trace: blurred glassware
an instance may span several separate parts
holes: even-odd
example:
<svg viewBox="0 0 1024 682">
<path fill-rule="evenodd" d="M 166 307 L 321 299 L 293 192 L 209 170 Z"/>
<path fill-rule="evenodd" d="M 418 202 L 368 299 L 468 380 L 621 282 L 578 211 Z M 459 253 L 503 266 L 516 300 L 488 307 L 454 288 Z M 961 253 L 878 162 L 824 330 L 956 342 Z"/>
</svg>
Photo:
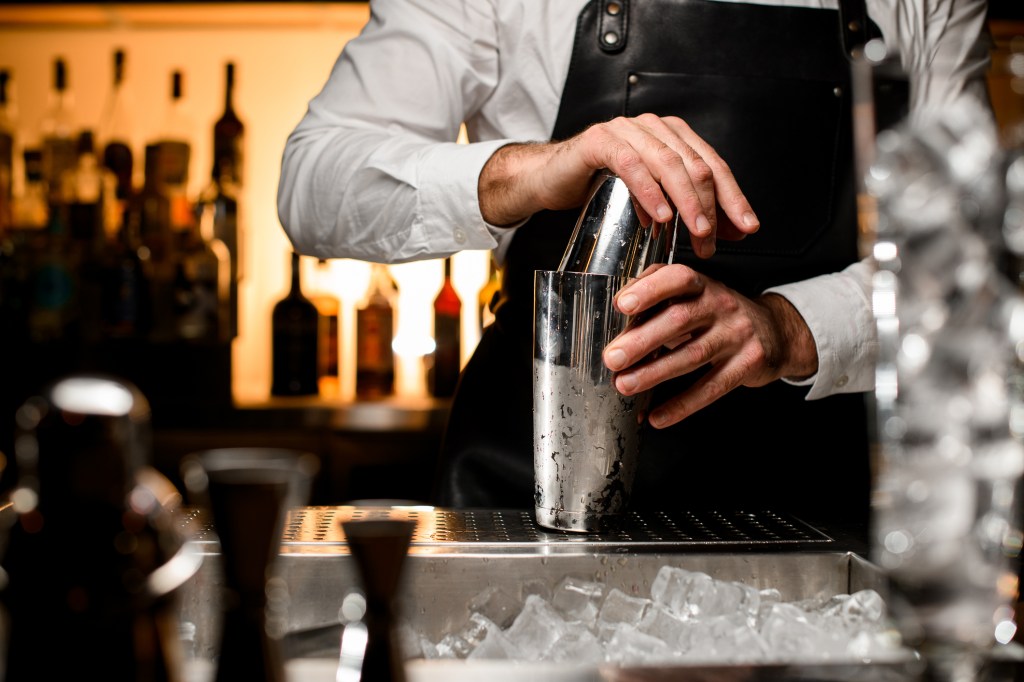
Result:
<svg viewBox="0 0 1024 682">
<path fill-rule="evenodd" d="M 1013 244 L 1002 236 L 1007 187 L 1006 160 L 990 117 L 981 103 L 965 98 L 931 121 L 902 124 L 878 135 L 876 154 L 864 182 L 878 204 L 878 238 L 874 246 L 873 304 L 879 343 L 875 398 L 879 449 L 873 503 L 872 553 L 874 561 L 885 569 L 893 585 L 893 610 L 907 643 L 922 650 L 936 680 L 962 679 L 1014 634 L 1013 610 L 1021 536 L 1019 486 L 1024 468 L 1024 446 L 1021 439 L 1021 353 L 1024 341 L 1024 304 L 1018 287 L 1002 267 Z"/>
<path fill-rule="evenodd" d="M 285 670 L 279 642 L 284 633 L 287 616 L 283 611 L 288 602 L 287 586 L 275 577 L 275 567 L 289 510 L 306 504 L 319 463 L 315 455 L 282 448 L 235 447 L 209 450 L 188 455 L 182 460 L 182 473 L 187 488 L 197 505 L 209 512 L 220 547 L 219 559 L 223 578 L 219 595 L 220 617 L 203 619 L 202 626 L 220 622 L 219 642 L 216 646 L 216 681 L 285 682 Z M 210 633 L 196 633 L 205 639 Z"/>
<path fill-rule="evenodd" d="M 177 508 L 182 498 L 174 486 L 150 465 L 150 408 L 144 396 L 131 384 L 109 376 L 78 374 L 59 379 L 25 402 L 16 413 L 16 484 L 10 495 L 9 533 L 2 563 L 8 579 L 2 595 L 9 626 L 5 681 L 80 677 L 82 670 L 102 671 L 112 680 L 184 680 L 177 623 L 179 589 L 196 574 L 202 561 L 200 551 L 183 535 Z"/>
</svg>

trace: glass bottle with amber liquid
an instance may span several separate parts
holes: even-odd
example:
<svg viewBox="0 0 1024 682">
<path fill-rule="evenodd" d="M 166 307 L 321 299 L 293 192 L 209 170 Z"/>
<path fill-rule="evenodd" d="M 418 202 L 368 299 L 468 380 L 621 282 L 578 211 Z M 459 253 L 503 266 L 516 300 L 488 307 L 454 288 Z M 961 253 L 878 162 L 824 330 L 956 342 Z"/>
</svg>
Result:
<svg viewBox="0 0 1024 682">
<path fill-rule="evenodd" d="M 372 266 L 370 283 L 365 297 L 356 311 L 356 398 L 362 400 L 372 400 L 394 395 L 395 361 L 392 345 L 394 334 L 394 313 L 397 302 L 397 287 L 384 264 L 376 263 Z"/>
<path fill-rule="evenodd" d="M 479 290 L 477 299 L 479 331 L 482 333 L 483 329 L 494 321 L 493 305 L 495 297 L 499 294 L 501 284 L 499 272 L 493 254 L 489 259 L 489 272 L 488 279 L 484 286 Z"/>
<path fill-rule="evenodd" d="M 318 259 L 315 272 L 315 277 L 309 296 L 319 312 L 318 335 L 318 360 L 319 394 L 325 398 L 337 398 L 340 394 L 339 355 L 340 299 L 330 290 L 329 263 L 324 259 Z"/>
<path fill-rule="evenodd" d="M 272 314 L 272 379 L 271 394 L 275 396 L 305 396 L 318 394 L 318 312 L 316 306 L 302 292 L 300 270 L 300 255 L 296 252 L 291 252 L 291 284 L 289 293 L 275 304 Z"/>
<path fill-rule="evenodd" d="M 433 317 L 435 349 L 428 364 L 428 385 L 432 396 L 443 398 L 450 397 L 454 394 L 461 366 L 461 312 L 462 304 L 452 280 L 452 258 L 447 256 L 444 260 L 444 276 L 442 286 L 433 303 Z"/>
</svg>

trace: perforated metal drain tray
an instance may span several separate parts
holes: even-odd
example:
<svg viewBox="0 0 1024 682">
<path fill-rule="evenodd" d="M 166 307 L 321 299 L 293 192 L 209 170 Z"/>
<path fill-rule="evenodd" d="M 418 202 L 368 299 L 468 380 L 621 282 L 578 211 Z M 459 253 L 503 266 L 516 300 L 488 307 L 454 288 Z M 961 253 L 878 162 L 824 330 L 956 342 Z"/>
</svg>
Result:
<svg viewBox="0 0 1024 682">
<path fill-rule="evenodd" d="M 827 549 L 836 542 L 830 535 L 794 517 L 769 511 L 739 512 L 635 512 L 628 514 L 616 529 L 597 534 L 560 533 L 538 526 L 530 512 L 514 510 L 446 510 L 427 507 L 393 505 L 389 506 L 343 506 L 298 508 L 289 512 L 282 539 L 282 554 L 291 554 L 312 551 L 317 554 L 332 551 L 347 553 L 341 522 L 351 520 L 383 518 L 416 520 L 411 553 L 420 551 L 473 552 L 487 551 L 499 553 L 536 550 L 548 553 L 587 551 L 687 550 L 790 549 Z M 192 520 L 198 524 L 195 536 L 200 542 L 215 542 L 215 531 L 194 511 Z"/>
</svg>

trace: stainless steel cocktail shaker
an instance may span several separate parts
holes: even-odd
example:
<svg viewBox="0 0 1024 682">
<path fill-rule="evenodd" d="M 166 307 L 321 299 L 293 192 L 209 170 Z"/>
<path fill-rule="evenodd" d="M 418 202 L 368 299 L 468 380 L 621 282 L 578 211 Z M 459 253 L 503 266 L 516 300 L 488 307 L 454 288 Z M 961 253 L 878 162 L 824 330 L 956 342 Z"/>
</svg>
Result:
<svg viewBox="0 0 1024 682">
<path fill-rule="evenodd" d="M 650 394 L 621 396 L 612 385 L 612 373 L 603 365 L 602 352 L 606 345 L 626 328 L 631 320 L 613 307 L 614 296 L 623 285 L 654 263 L 669 262 L 674 244 L 674 224 L 642 225 L 630 194 L 623 181 L 613 174 L 598 175 L 558 270 L 535 272 L 534 386 L 534 448 L 536 520 L 541 526 L 568 531 L 591 532 L 603 529 L 624 513 L 630 496 L 639 452 L 643 420 Z"/>
</svg>

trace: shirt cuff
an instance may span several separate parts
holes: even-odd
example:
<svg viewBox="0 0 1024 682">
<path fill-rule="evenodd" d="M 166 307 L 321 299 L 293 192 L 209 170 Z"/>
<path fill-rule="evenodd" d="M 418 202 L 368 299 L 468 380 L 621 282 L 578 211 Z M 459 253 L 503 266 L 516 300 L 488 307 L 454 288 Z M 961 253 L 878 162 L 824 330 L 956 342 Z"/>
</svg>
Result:
<svg viewBox="0 0 1024 682">
<path fill-rule="evenodd" d="M 806 399 L 818 399 L 834 394 L 870 391 L 874 388 L 877 351 L 877 335 L 868 292 L 858 279 L 845 273 L 824 275 L 799 282 L 771 288 L 764 293 L 774 293 L 785 297 L 799 312 L 810 330 L 816 345 L 818 357 L 818 371 L 814 376 L 800 380 L 783 380 L 793 385 L 810 386 Z"/>
<path fill-rule="evenodd" d="M 419 232 L 437 241 L 430 246 L 432 251 L 452 251 L 493 249 L 508 228 L 490 225 L 485 222 L 480 211 L 478 192 L 479 176 L 484 165 L 500 147 L 510 144 L 513 140 L 490 140 L 469 144 L 445 144 L 432 146 L 418 162 L 418 182 L 421 208 L 418 212 Z"/>
</svg>

